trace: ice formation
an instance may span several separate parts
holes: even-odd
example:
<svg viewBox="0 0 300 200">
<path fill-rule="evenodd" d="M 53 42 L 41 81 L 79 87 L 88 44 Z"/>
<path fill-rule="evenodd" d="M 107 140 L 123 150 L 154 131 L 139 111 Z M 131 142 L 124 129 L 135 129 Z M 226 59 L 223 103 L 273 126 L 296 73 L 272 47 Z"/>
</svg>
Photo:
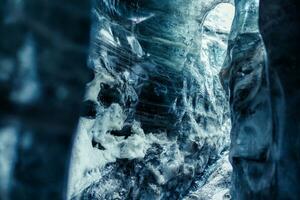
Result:
<svg viewBox="0 0 300 200">
<path fill-rule="evenodd" d="M 68 199 L 192 199 L 201 193 L 205 199 L 228 197 L 230 167 L 228 167 L 227 154 L 229 143 L 229 133 L 231 126 L 228 99 L 218 76 L 226 55 L 228 37 L 234 13 L 232 2 L 224 0 L 192 0 L 160 1 L 156 0 L 140 1 L 118 1 L 98 0 L 94 5 L 91 49 L 89 59 L 89 65 L 94 71 L 94 79 L 88 84 L 84 102 L 85 108 L 79 123 L 73 150 L 69 180 Z M 219 178 L 226 173 L 227 179 Z"/>
</svg>

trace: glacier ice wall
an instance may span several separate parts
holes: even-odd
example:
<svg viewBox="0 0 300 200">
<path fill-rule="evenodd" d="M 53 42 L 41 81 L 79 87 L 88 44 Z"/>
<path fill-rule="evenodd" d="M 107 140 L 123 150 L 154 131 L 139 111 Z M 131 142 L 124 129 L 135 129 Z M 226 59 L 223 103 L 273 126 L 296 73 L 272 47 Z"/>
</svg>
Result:
<svg viewBox="0 0 300 200">
<path fill-rule="evenodd" d="M 230 154 L 231 162 L 233 167 L 232 184 L 232 199 L 249 199 L 253 198 L 252 194 L 257 193 L 271 187 L 272 183 L 272 178 L 275 172 L 275 165 L 271 162 L 272 158 L 272 144 L 274 143 L 272 135 L 273 130 L 272 123 L 272 110 L 270 102 L 270 95 L 268 78 L 266 68 L 266 53 L 262 38 L 259 31 L 258 22 L 258 12 L 259 0 L 254 0 L 250 1 L 235 1 L 237 10 L 230 36 L 228 54 L 226 60 L 228 67 L 224 69 L 222 73 L 224 84 L 229 86 L 232 117 L 231 144 Z"/>
<path fill-rule="evenodd" d="M 93 21 L 91 48 L 88 65 L 94 70 L 94 79 L 88 84 L 84 104 L 85 108 L 80 121 L 73 149 L 71 168 L 69 178 L 69 198 L 80 199 L 192 199 L 196 197 L 209 178 L 217 182 L 206 187 L 207 195 L 202 197 L 208 199 L 213 196 L 213 184 L 217 189 L 218 181 L 209 175 L 215 176 L 214 169 L 219 168 L 226 162 L 226 150 L 229 144 L 229 131 L 231 127 L 228 99 L 218 76 L 225 57 L 228 37 L 232 18 L 228 12 L 234 12 L 234 8 L 227 5 L 227 10 L 221 11 L 218 4 L 230 2 L 225 0 L 196 1 L 192 0 L 186 1 L 179 0 L 173 1 L 113 1 L 102 0 L 94 2 Z M 225 183 L 219 195 L 225 195 L 229 184 Z M 230 167 L 225 167 L 224 174 L 230 173 Z"/>
<path fill-rule="evenodd" d="M 237 10 L 230 38 L 228 55 L 226 61 L 229 67 L 222 72 L 224 84 L 229 86 L 232 119 L 231 146 L 230 158 L 233 167 L 232 186 L 232 199 L 299 199 L 299 131 L 299 45 L 299 1 L 272 1 L 264 0 L 244 1 L 235 1 Z"/>
</svg>

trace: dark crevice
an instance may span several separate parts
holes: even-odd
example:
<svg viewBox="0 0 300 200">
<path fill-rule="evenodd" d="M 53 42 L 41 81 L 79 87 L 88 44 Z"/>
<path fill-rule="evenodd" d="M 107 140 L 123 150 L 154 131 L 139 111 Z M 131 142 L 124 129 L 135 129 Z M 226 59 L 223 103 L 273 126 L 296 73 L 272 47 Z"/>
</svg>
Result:
<svg viewBox="0 0 300 200">
<path fill-rule="evenodd" d="M 94 102 L 90 100 L 86 100 L 88 101 L 83 102 L 83 106 L 82 107 L 80 116 L 83 117 L 89 118 L 91 119 L 95 119 L 96 117 L 97 112 L 96 107 L 97 107 L 97 103 Z"/>
<path fill-rule="evenodd" d="M 121 129 L 123 130 L 114 130 L 110 131 L 110 134 L 116 136 L 125 136 L 125 138 L 127 138 L 133 134 L 131 130 L 131 126 L 130 125 L 126 125 Z"/>
<path fill-rule="evenodd" d="M 108 84 L 102 83 L 101 84 L 101 88 L 97 98 L 100 103 L 105 107 L 108 107 L 113 103 L 123 104 L 122 98 L 122 94 L 121 92 L 116 85 L 112 86 Z"/>
<path fill-rule="evenodd" d="M 94 148 L 98 148 L 100 150 L 106 150 L 106 149 L 101 143 L 97 142 L 93 139 L 92 140 L 92 145 Z"/>
</svg>

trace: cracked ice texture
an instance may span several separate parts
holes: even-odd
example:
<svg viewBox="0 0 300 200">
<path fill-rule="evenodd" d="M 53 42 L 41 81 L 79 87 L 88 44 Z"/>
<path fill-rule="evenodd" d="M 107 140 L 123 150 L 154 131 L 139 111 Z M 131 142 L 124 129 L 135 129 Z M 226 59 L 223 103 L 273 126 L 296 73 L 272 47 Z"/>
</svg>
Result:
<svg viewBox="0 0 300 200">
<path fill-rule="evenodd" d="M 222 164 L 217 162 L 229 145 L 230 116 L 228 100 L 219 79 L 218 72 L 222 66 L 227 46 L 228 26 L 214 30 L 213 18 L 219 15 L 212 13 L 205 22 L 207 14 L 219 4 L 230 1 L 216 0 L 205 1 L 199 0 L 151 1 L 113 1 L 101 0 L 94 3 L 92 37 L 89 64 L 94 71 L 94 80 L 88 84 L 84 103 L 86 108 L 80 121 L 73 151 L 69 185 L 69 198 L 120 199 L 180 199 L 191 193 L 195 194 L 208 178 L 207 172 Z M 220 52 L 213 52 L 216 48 Z"/>
</svg>

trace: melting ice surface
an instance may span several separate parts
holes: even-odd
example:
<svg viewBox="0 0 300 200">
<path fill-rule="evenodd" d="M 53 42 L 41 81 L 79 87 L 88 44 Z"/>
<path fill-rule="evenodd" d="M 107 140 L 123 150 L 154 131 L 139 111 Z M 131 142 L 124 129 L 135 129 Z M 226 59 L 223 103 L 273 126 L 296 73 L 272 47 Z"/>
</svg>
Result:
<svg viewBox="0 0 300 200">
<path fill-rule="evenodd" d="M 74 144 L 69 179 L 68 198 L 81 199 L 197 199 L 223 199 L 228 195 L 230 168 L 227 158 L 227 150 L 229 142 L 229 131 L 231 126 L 229 114 L 228 100 L 220 82 L 218 75 L 225 57 L 228 37 L 234 12 L 234 7 L 221 1 L 189 0 L 185 2 L 178 0 L 159 3 L 151 1 L 146 4 L 119 2 L 101 1 L 96 5 L 90 57 L 90 66 L 94 68 L 95 78 L 88 84 L 84 102 L 87 111 L 80 120 Z M 163 7 L 166 12 L 160 12 Z"/>
</svg>

